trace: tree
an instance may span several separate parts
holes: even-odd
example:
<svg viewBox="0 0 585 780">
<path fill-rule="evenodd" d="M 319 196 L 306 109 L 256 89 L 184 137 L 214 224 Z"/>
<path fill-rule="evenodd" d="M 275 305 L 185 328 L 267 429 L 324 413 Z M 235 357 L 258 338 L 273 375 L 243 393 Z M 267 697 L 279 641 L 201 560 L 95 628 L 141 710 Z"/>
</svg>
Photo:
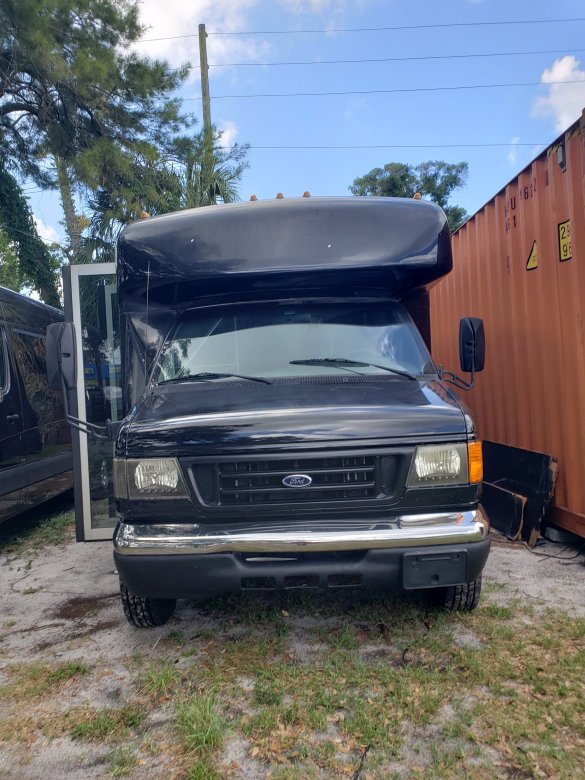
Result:
<svg viewBox="0 0 585 780">
<path fill-rule="evenodd" d="M 249 167 L 246 158 L 248 146 L 236 144 L 228 150 L 220 146 L 221 132 L 215 129 L 212 133 L 212 155 L 208 152 L 206 133 L 202 132 L 193 137 L 181 136 L 176 138 L 170 143 L 167 155 L 167 168 L 177 175 L 180 195 L 180 208 L 193 208 L 237 201 L 239 199 L 237 186 L 244 172 Z"/>
<path fill-rule="evenodd" d="M 31 210 L 15 179 L 0 163 L 0 229 L 4 244 L 0 243 L 0 275 L 1 283 L 18 291 L 26 284 L 38 292 L 42 300 L 54 306 L 60 306 L 60 302 L 57 285 L 58 260 L 38 235 Z"/>
<path fill-rule="evenodd" d="M 170 97 L 187 75 L 187 66 L 172 70 L 165 61 L 152 61 L 132 51 L 132 44 L 142 36 L 144 29 L 139 23 L 139 0 L 0 0 L 0 151 L 11 166 L 43 187 L 58 187 L 62 200 L 72 260 L 79 249 L 82 220 L 75 210 L 75 194 L 82 187 L 111 189 L 136 156 L 148 157 L 171 135 L 177 134 L 186 123 L 179 110 L 179 99 Z"/>
<path fill-rule="evenodd" d="M 139 218 L 143 211 L 153 216 L 177 210 L 238 201 L 238 184 L 248 165 L 246 160 L 247 146 L 237 144 L 230 149 L 220 148 L 221 132 L 213 130 L 213 152 L 209 160 L 204 131 L 193 136 L 178 136 L 171 140 L 160 154 L 153 157 L 136 156 L 131 164 L 118 170 L 118 178 L 113 189 L 99 188 L 89 202 L 93 213 L 87 239 L 83 243 L 82 251 L 88 260 L 93 257 L 103 262 L 112 259 L 115 241 L 124 224 Z"/>
<path fill-rule="evenodd" d="M 8 237 L 4 231 L 0 229 L 0 286 L 8 288 L 19 292 L 26 283 L 20 268 L 17 247 Z"/>
<path fill-rule="evenodd" d="M 448 204 L 453 191 L 465 185 L 468 173 L 468 166 L 467 162 L 451 163 L 440 161 L 427 161 L 415 166 L 402 163 L 388 163 L 382 168 L 375 168 L 363 176 L 356 178 L 349 189 L 355 195 L 361 195 L 411 198 L 417 192 L 438 204 L 445 212 L 452 231 L 461 225 L 467 216 L 466 210 L 459 206 Z"/>
</svg>

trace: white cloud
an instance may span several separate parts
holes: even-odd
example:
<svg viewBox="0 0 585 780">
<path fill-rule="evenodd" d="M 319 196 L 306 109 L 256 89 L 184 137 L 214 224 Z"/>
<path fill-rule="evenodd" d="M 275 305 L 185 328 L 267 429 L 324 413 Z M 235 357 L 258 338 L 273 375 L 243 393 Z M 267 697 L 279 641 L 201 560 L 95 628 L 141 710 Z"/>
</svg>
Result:
<svg viewBox="0 0 585 780">
<path fill-rule="evenodd" d="M 233 146 L 236 141 L 239 131 L 239 129 L 236 123 L 230 120 L 219 120 L 218 127 L 221 132 L 220 146 L 225 148 Z"/>
<path fill-rule="evenodd" d="M 378 2 L 380 0 L 280 0 L 280 4 L 287 10 L 295 14 L 322 14 L 326 12 L 333 12 L 338 15 L 347 11 L 352 7 L 359 9 L 374 2 Z"/>
<path fill-rule="evenodd" d="M 508 153 L 507 158 L 510 164 L 513 165 L 517 162 L 518 152 L 517 146 L 520 141 L 520 137 L 516 137 L 512 138 L 511 143 L 511 147 Z"/>
<path fill-rule="evenodd" d="M 550 68 L 544 70 L 541 76 L 541 83 L 549 85 L 548 95 L 538 97 L 533 104 L 533 114 L 537 116 L 544 116 L 553 117 L 555 129 L 560 132 L 564 130 L 579 117 L 585 104 L 585 70 L 580 69 L 581 63 L 571 54 L 556 60 Z M 577 83 L 553 83 L 551 82 L 579 82 Z"/>
<path fill-rule="evenodd" d="M 281 0 L 281 5 L 291 12 L 297 14 L 318 13 L 322 13 L 327 10 L 332 6 L 339 5 L 338 0 Z"/>
<path fill-rule="evenodd" d="M 348 12 L 361 10 L 368 6 L 381 2 L 381 0 L 279 0 L 281 6 L 295 16 L 308 15 L 321 16 L 322 20 L 318 24 L 324 28 L 329 36 L 336 36 L 338 28 L 344 28 Z"/>
<path fill-rule="evenodd" d="M 234 32 L 249 29 L 248 16 L 250 10 L 258 4 L 258 0 L 193 0 L 187 2 L 183 0 L 141 0 L 141 21 L 149 28 L 144 35 L 145 39 L 164 38 L 168 40 L 154 40 L 137 44 L 136 49 L 139 53 L 154 58 L 164 58 L 174 67 L 189 62 L 193 65 L 199 65 L 198 24 L 205 23 L 208 34 L 207 43 L 209 65 L 260 59 L 266 56 L 269 49 L 268 43 L 253 36 L 209 35 L 213 31 Z M 191 81 L 199 80 L 199 68 L 191 70 Z M 176 36 L 195 35 L 186 39 Z"/>
<path fill-rule="evenodd" d="M 43 220 L 35 215 L 33 217 L 38 234 L 46 243 L 58 243 L 60 238 L 58 232 L 52 226 L 45 224 Z"/>
</svg>

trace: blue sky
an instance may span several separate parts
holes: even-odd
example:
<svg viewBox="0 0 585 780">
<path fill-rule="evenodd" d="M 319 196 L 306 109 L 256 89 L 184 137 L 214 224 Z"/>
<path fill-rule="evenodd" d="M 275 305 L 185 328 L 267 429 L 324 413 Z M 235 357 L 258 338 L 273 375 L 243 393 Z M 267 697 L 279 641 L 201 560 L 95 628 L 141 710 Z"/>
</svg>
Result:
<svg viewBox="0 0 585 780">
<path fill-rule="evenodd" d="M 428 159 L 469 162 L 468 186 L 456 193 L 453 200 L 473 213 L 578 116 L 585 105 L 585 22 L 495 25 L 354 32 L 335 32 L 342 29 L 585 17 L 584 0 L 541 1 L 467 0 L 399 2 L 395 0 L 190 0 L 142 0 L 143 20 L 150 28 L 146 38 L 137 48 L 146 55 L 168 58 L 174 66 L 189 61 L 198 65 L 197 24 L 207 24 L 213 123 L 225 129 L 224 142 L 245 142 L 253 146 L 393 146 L 397 148 L 290 150 L 250 149 L 249 166 L 242 183 L 240 197 L 272 198 L 280 190 L 287 196 L 300 196 L 307 188 L 313 195 L 345 195 L 354 178 L 391 160 L 415 164 Z M 541 86 L 318 96 L 228 98 L 220 96 L 299 92 L 349 92 L 504 84 L 514 82 L 537 82 Z M 31 192 L 30 203 L 45 236 L 62 238 L 60 206 L 54 194 Z M 199 73 L 196 67 L 181 92 L 187 110 L 201 117 Z M 386 62 L 298 65 L 253 65 L 259 63 L 438 57 Z M 513 53 L 509 56 L 448 58 L 452 55 Z M 453 144 L 500 144 L 504 146 L 441 148 Z M 270 31 L 327 30 L 313 33 L 266 34 Z M 253 35 L 240 35 L 244 31 L 258 31 Z"/>
</svg>

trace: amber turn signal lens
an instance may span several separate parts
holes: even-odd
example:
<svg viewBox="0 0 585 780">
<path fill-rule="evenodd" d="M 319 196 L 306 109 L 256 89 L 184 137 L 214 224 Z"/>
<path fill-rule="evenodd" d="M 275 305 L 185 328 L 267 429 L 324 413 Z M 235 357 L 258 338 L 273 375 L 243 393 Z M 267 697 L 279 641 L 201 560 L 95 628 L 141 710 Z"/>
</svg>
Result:
<svg viewBox="0 0 585 780">
<path fill-rule="evenodd" d="M 483 479 L 483 466 L 482 445 L 481 441 L 476 441 L 468 443 L 468 460 L 469 482 L 472 483 L 480 483 Z"/>
</svg>

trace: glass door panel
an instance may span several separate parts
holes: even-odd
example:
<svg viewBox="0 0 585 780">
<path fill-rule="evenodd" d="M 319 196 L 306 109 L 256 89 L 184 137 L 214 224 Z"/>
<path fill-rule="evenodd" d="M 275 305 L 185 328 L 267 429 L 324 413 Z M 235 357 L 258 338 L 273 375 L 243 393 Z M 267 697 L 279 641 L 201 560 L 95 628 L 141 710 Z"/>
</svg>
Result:
<svg viewBox="0 0 585 780">
<path fill-rule="evenodd" d="M 120 368 L 119 319 L 115 270 L 115 263 L 74 265 L 64 269 L 65 318 L 73 321 L 76 333 L 77 365 L 76 411 L 79 418 L 92 424 L 105 427 L 108 420 L 117 421 L 122 419 L 122 393 L 120 383 Z M 113 529 L 117 521 L 112 486 L 113 443 L 109 441 L 74 430 L 74 465 L 77 538 L 85 541 L 111 538 Z"/>
</svg>

